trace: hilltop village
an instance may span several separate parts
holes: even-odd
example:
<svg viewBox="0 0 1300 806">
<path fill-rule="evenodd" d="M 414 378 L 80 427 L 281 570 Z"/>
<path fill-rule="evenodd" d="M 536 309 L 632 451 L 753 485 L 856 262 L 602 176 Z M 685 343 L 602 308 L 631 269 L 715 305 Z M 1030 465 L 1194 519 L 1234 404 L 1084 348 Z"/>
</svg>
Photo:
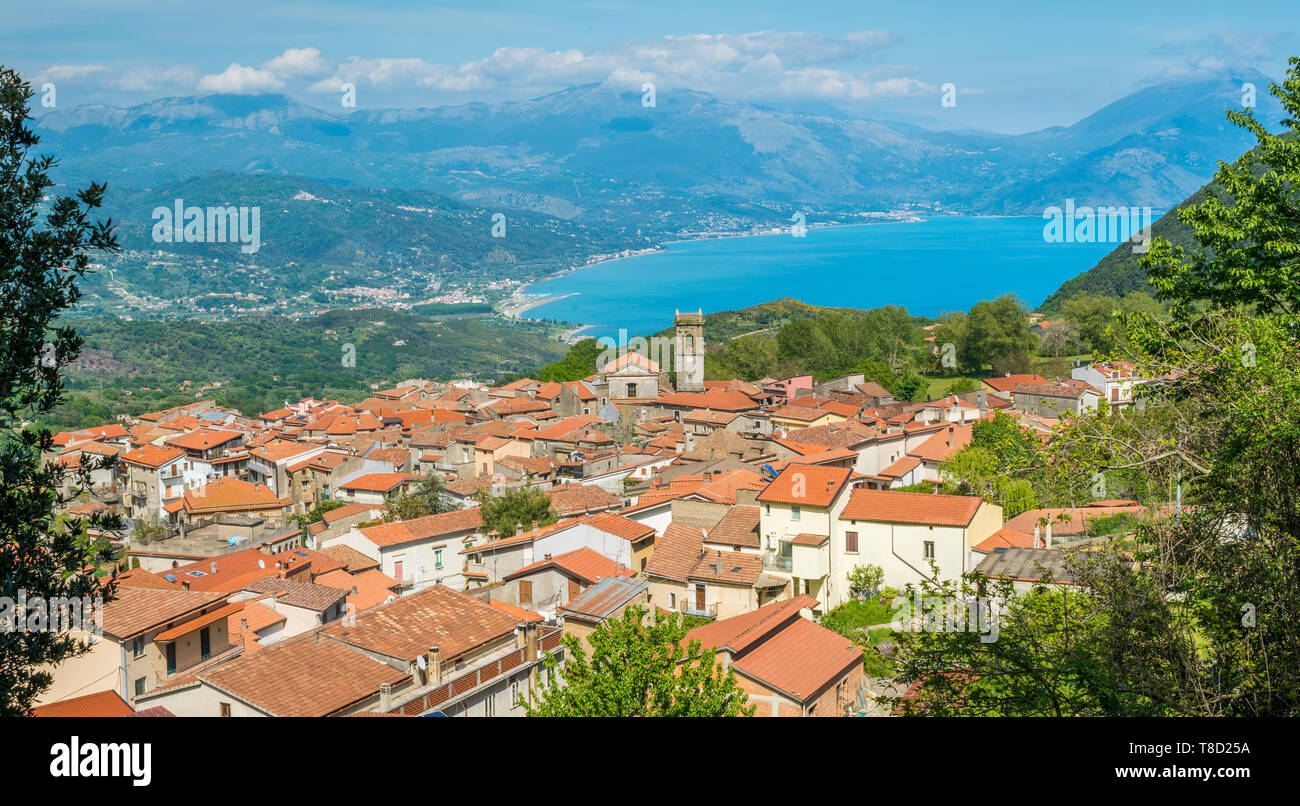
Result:
<svg viewBox="0 0 1300 806">
<path fill-rule="evenodd" d="M 637 352 L 622 352 L 579 381 L 545 383 L 525 378 L 500 386 L 408 379 L 354 404 L 306 398 L 254 415 L 202 401 L 57 435 L 50 460 L 81 474 L 89 489 L 66 489 L 65 515 L 116 512 L 133 525 L 127 535 L 106 535 L 116 560 L 100 572 L 118 583 L 91 651 L 58 667 L 37 714 L 151 713 L 184 716 L 523 715 L 519 703 L 547 679 L 546 654 L 562 654 L 561 635 L 585 637 L 632 606 L 696 618 L 690 637 L 725 658 L 760 715 L 838 716 L 871 714 L 878 687 L 860 646 L 818 619 L 863 596 L 855 571 L 871 565 L 882 573 L 870 596 L 931 577 L 954 578 L 974 570 L 1027 585 L 1047 566 L 1069 583 L 1063 549 L 1088 540 L 1092 521 L 1144 512 L 1136 501 L 1100 499 L 1067 511 L 1031 509 L 1005 519 L 1002 507 L 978 497 L 941 494 L 945 461 L 969 443 L 975 423 L 1002 415 L 1043 441 L 1061 417 L 1085 417 L 1103 401 L 1114 407 L 1141 405 L 1141 378 L 1122 362 L 1081 365 L 1060 382 L 1034 374 L 987 377 L 979 389 L 935 400 L 903 401 L 857 374 L 815 383 L 813 377 L 704 381 L 702 315 L 678 312 L 670 369 Z M 543 503 L 545 516 L 504 522 L 488 508 L 525 491 Z"/>
</svg>

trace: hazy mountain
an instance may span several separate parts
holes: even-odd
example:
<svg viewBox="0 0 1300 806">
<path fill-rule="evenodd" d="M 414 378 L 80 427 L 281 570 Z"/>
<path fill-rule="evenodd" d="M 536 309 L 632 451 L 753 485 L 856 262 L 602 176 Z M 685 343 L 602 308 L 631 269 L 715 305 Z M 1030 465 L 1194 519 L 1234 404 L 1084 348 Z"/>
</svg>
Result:
<svg viewBox="0 0 1300 806">
<path fill-rule="evenodd" d="M 1248 136 L 1222 119 L 1225 107 L 1240 105 L 1242 82 L 1255 82 L 1263 120 L 1281 117 L 1264 75 L 1247 71 L 1217 79 L 1165 83 L 1130 94 L 1072 125 L 1013 136 L 853 118 L 821 106 L 771 109 L 691 91 L 661 92 L 654 108 L 643 108 L 640 93 L 622 93 L 595 86 L 575 87 L 530 100 L 407 110 L 320 110 L 279 95 L 168 98 L 125 109 L 97 106 L 52 111 L 37 122 L 43 146 L 62 158 L 61 178 L 78 182 L 99 178 L 130 188 L 152 187 L 214 171 L 298 175 L 338 184 L 430 190 L 477 204 L 531 210 L 568 219 L 626 222 L 630 216 L 645 217 L 648 229 L 686 227 L 710 214 L 761 217 L 763 208 L 788 217 L 790 208 L 843 211 L 936 203 L 968 212 L 1036 214 L 1068 197 L 1084 203 L 1172 206 L 1208 181 L 1217 160 L 1232 158 L 1249 146 Z"/>
</svg>

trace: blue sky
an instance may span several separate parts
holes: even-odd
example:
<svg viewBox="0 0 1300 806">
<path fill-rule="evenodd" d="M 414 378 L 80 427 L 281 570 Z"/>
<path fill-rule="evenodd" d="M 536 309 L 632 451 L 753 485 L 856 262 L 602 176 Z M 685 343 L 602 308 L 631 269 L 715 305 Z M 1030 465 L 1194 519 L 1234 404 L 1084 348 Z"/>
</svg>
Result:
<svg viewBox="0 0 1300 806">
<path fill-rule="evenodd" d="M 683 86 L 768 105 L 815 109 L 829 105 L 858 114 L 1018 132 L 1075 122 L 1110 101 L 1159 80 L 1252 66 L 1278 79 L 1289 55 L 1300 55 L 1296 0 L 1245 0 L 1231 4 L 1170 0 L 1092 0 L 1088 3 L 908 0 L 840 2 L 665 0 L 658 2 L 551 0 L 547 2 L 293 2 L 229 0 L 218 4 L 140 2 L 136 0 L 22 3 L 9 0 L 0 41 L 0 58 L 35 83 L 55 82 L 62 109 L 82 103 L 132 104 L 159 97 L 217 92 L 284 93 L 323 109 L 338 109 L 341 85 L 355 85 L 357 107 L 414 107 L 531 97 L 570 85 L 597 82 L 637 89 L 647 80 L 664 89 Z M 958 87 L 956 108 L 940 107 L 941 87 L 950 82 Z"/>
</svg>

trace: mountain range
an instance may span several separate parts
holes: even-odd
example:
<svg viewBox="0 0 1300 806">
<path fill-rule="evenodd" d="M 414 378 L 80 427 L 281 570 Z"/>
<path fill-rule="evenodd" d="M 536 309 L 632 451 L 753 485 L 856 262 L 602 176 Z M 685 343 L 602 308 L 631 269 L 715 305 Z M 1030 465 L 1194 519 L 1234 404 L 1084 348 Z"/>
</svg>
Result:
<svg viewBox="0 0 1300 806">
<path fill-rule="evenodd" d="M 1075 123 L 1018 135 L 935 128 L 907 123 L 783 111 L 686 90 L 659 93 L 654 107 L 643 108 L 640 95 L 594 85 L 571 88 L 529 100 L 405 110 L 320 110 L 281 95 L 182 97 L 162 99 L 132 107 L 84 106 L 48 112 L 37 120 L 43 147 L 61 156 L 61 176 L 71 183 L 97 179 L 132 188 L 147 188 L 212 172 L 294 175 L 340 185 L 427 190 L 486 208 L 525 209 L 564 219 L 619 221 L 635 213 L 648 232 L 690 225 L 679 215 L 762 215 L 754 207 L 841 211 L 890 209 L 910 205 L 981 214 L 1037 214 L 1069 197 L 1080 203 L 1170 208 L 1199 188 L 1211 175 L 1218 159 L 1231 159 L 1251 145 L 1247 135 L 1224 120 L 1224 109 L 1240 105 L 1244 82 L 1257 85 L 1261 118 L 1276 121 L 1282 114 L 1263 74 L 1245 69 L 1218 78 L 1162 83 L 1125 96 Z"/>
</svg>

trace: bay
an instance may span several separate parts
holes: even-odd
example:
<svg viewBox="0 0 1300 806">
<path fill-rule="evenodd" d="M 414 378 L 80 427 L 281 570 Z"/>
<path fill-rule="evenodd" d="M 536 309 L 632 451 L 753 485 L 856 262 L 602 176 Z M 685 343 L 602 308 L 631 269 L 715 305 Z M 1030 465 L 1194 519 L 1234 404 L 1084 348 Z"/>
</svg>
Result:
<svg viewBox="0 0 1300 806">
<path fill-rule="evenodd" d="M 589 325 L 582 335 L 649 334 L 670 326 L 675 309 L 710 312 L 733 310 L 789 296 L 819 306 L 866 308 L 895 304 L 921 316 L 936 316 L 946 311 L 967 310 L 978 301 L 1013 292 L 1033 309 L 1066 280 L 1089 269 L 1116 245 L 1111 243 L 1046 243 L 1041 218 L 942 216 L 919 221 L 808 228 L 803 238 L 788 233 L 674 242 L 660 252 L 601 263 L 529 287 L 528 294 L 571 295 L 530 309 L 527 316 Z"/>
</svg>

